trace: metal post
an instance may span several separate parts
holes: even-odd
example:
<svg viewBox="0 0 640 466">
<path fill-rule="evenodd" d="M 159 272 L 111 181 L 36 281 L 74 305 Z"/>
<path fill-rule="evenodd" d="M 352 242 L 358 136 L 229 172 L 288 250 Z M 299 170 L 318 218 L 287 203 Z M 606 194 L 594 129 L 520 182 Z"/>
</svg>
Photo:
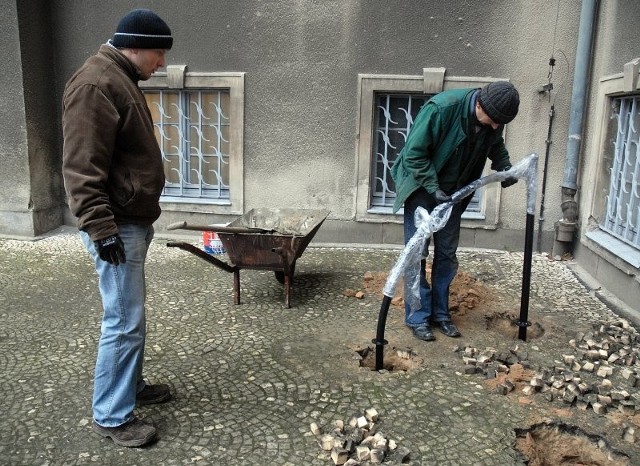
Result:
<svg viewBox="0 0 640 466">
<path fill-rule="evenodd" d="M 525 238 L 525 243 L 522 286 L 521 297 L 520 319 L 518 322 L 519 329 L 518 338 L 526 342 L 526 335 L 527 327 L 531 324 L 528 321 L 528 313 L 530 290 L 531 277 L 532 259 L 533 240 L 534 232 L 534 214 L 527 213 L 526 219 Z"/>
<path fill-rule="evenodd" d="M 430 228 L 419 228 L 407 244 L 388 278 L 384 288 L 384 296 L 379 315 L 376 338 L 372 340 L 376 347 L 376 371 L 383 369 L 383 355 L 384 345 L 388 343 L 384 338 L 384 332 L 389 306 L 400 276 L 398 272 L 407 270 L 407 266 L 410 261 L 420 261 L 419 255 L 424 245 L 424 241 L 434 232 L 442 228 L 448 220 L 453 204 L 459 202 L 481 187 L 493 182 L 504 181 L 506 177 L 515 176 L 519 178 L 525 178 L 527 182 L 527 212 L 524 267 L 523 271 L 522 292 L 519 338 L 526 341 L 526 327 L 531 324 L 527 321 L 528 315 L 529 292 L 531 277 L 531 266 L 533 243 L 536 190 L 536 180 L 538 155 L 532 153 L 513 167 L 507 172 L 496 172 L 485 176 L 456 191 L 451 197 L 451 201 L 437 206 L 431 213 L 432 215 L 427 214 L 419 221 L 429 223 Z"/>
<path fill-rule="evenodd" d="M 388 342 L 384 338 L 384 334 L 387 316 L 391 301 L 391 297 L 384 295 L 378 319 L 376 338 L 372 341 L 376 346 L 376 359 L 375 370 L 379 371 L 383 369 L 383 355 L 384 347 Z"/>
<path fill-rule="evenodd" d="M 542 242 L 544 218 L 546 185 L 551 144 L 552 126 L 555 113 L 554 106 L 552 103 L 549 113 L 548 134 L 545 142 L 546 146 L 545 160 L 544 164 L 541 194 L 541 198 L 538 223 L 537 252 L 542 252 Z"/>
</svg>

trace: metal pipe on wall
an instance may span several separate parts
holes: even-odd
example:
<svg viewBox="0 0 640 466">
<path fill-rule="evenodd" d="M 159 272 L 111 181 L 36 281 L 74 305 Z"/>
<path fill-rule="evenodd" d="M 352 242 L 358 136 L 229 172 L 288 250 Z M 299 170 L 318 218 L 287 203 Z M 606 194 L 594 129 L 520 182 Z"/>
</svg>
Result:
<svg viewBox="0 0 640 466">
<path fill-rule="evenodd" d="M 594 34 L 595 20 L 599 0 L 583 0 L 582 4 L 577 45 L 569 123 L 569 131 L 563 181 L 561 186 L 562 192 L 561 208 L 563 213 L 563 218 L 557 222 L 553 254 L 561 255 L 572 250 L 572 245 L 577 228 L 578 208 L 575 196 L 577 189 L 578 166 L 583 132 L 584 110 L 588 85 L 588 78 Z"/>
</svg>

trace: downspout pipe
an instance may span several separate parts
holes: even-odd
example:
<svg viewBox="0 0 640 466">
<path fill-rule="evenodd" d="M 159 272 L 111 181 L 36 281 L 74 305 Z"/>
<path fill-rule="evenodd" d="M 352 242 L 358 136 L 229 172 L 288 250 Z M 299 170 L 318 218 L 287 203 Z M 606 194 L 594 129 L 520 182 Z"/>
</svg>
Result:
<svg viewBox="0 0 640 466">
<path fill-rule="evenodd" d="M 579 161 L 583 134 L 584 112 L 586 101 L 592 48 L 594 39 L 595 19 L 598 7 L 598 0 L 582 0 L 576 55 L 570 112 L 568 138 L 563 180 L 561 185 L 562 193 L 562 201 L 561 206 L 563 217 L 556 225 L 553 255 L 561 255 L 568 252 L 572 252 L 572 246 L 577 229 L 578 207 L 575 197 L 578 187 L 577 182 Z"/>
</svg>

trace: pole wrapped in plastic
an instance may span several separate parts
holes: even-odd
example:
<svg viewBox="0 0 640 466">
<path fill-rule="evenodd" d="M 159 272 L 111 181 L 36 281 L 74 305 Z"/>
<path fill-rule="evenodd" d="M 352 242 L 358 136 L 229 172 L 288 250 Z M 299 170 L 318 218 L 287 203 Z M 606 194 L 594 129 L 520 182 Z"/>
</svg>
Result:
<svg viewBox="0 0 640 466">
<path fill-rule="evenodd" d="M 413 237 L 409 240 L 388 276 L 383 291 L 385 296 L 392 298 L 401 276 L 405 277 L 405 299 L 411 311 L 417 311 L 421 306 L 420 302 L 419 283 L 421 260 L 427 256 L 425 249 L 426 241 L 436 232 L 442 229 L 446 224 L 450 216 L 454 204 L 473 194 L 476 190 L 490 183 L 504 181 L 509 178 L 525 179 L 527 192 L 527 214 L 534 214 L 535 210 L 537 182 L 537 154 L 532 153 L 520 161 L 507 171 L 494 172 L 471 183 L 457 191 L 451 197 L 451 201 L 435 206 L 430 215 L 425 209 L 418 207 L 414 219 L 417 229 Z"/>
</svg>

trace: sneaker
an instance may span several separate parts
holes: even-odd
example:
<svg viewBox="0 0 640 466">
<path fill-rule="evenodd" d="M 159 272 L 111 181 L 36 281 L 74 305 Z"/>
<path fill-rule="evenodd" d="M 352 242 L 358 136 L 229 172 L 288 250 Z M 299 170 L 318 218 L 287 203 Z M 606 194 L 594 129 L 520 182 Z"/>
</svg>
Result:
<svg viewBox="0 0 640 466">
<path fill-rule="evenodd" d="M 446 336 L 455 338 L 461 336 L 461 334 L 455 325 L 450 320 L 435 322 L 436 327 Z"/>
<path fill-rule="evenodd" d="M 152 385 L 146 384 L 143 390 L 136 394 L 136 405 L 141 406 L 166 402 L 170 399 L 171 395 L 169 387 L 167 384 L 158 384 Z"/>
<path fill-rule="evenodd" d="M 93 425 L 93 431 L 106 438 L 110 438 L 118 445 L 126 447 L 140 447 L 148 443 L 155 438 L 157 432 L 156 428 L 134 417 L 133 419 L 122 425 L 114 427 L 105 427 L 98 425 L 94 420 Z"/>
<path fill-rule="evenodd" d="M 424 324 L 417 327 L 412 327 L 413 334 L 419 339 L 426 341 L 433 341 L 436 339 L 430 326 L 426 324 Z"/>
</svg>

